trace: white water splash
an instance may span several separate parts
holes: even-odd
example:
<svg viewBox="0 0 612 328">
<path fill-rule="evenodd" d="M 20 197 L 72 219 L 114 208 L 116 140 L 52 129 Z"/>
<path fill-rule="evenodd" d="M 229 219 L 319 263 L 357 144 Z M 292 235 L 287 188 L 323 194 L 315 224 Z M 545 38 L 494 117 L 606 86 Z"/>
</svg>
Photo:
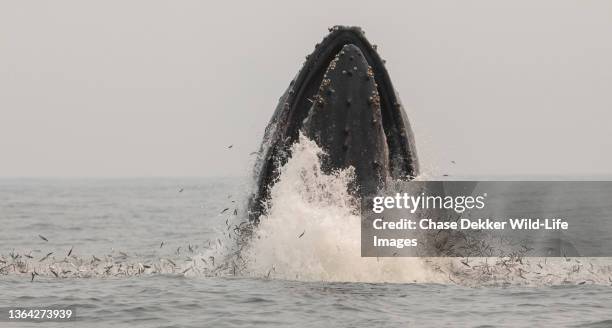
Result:
<svg viewBox="0 0 612 328">
<path fill-rule="evenodd" d="M 301 135 L 298 142 L 291 149 L 292 156 L 282 168 L 279 179 L 272 188 L 266 215 L 262 216 L 249 247 L 242 253 L 247 263 L 246 274 L 258 277 L 312 281 L 449 283 L 472 286 L 495 285 L 522 285 L 531 286 L 569 284 L 609 284 L 612 270 L 609 259 L 522 258 L 365 258 L 361 257 L 359 201 L 350 194 L 348 188 L 354 176 L 352 168 L 327 174 L 322 171 L 320 161 L 325 154 L 314 142 Z"/>
<path fill-rule="evenodd" d="M 427 268 L 421 259 L 395 258 L 361 258 L 359 202 L 348 192 L 348 187 L 354 176 L 352 169 L 338 171 L 327 175 L 321 169 L 320 158 L 325 155 L 316 143 L 301 135 L 299 140 L 291 150 L 292 156 L 281 170 L 280 178 L 272 188 L 267 214 L 261 218 L 250 247 L 245 254 L 247 259 L 247 270 L 251 275 L 290 279 L 317 281 L 401 282 L 436 282 L 438 274 Z"/>
<path fill-rule="evenodd" d="M 248 221 L 244 208 L 228 216 L 215 237 L 201 245 L 184 245 L 168 256 L 144 259 L 115 250 L 105 255 L 78 257 L 74 255 L 65 255 L 14 251 L 6 255 L 0 254 L 0 275 L 22 275 L 32 279 L 53 278 L 74 278 L 147 275 L 152 274 L 174 274 L 191 276 L 247 275 L 257 277 L 313 281 L 420 283 L 446 283 L 470 286 L 495 286 L 514 285 L 531 286 L 573 284 L 594 284 L 607 285 L 612 283 L 612 258 L 472 258 L 468 259 L 450 258 L 361 258 L 359 201 L 349 194 L 348 187 L 354 179 L 354 170 L 348 169 L 326 174 L 321 170 L 320 159 L 325 153 L 312 141 L 300 135 L 299 142 L 293 146 L 291 158 L 281 170 L 280 178 L 271 190 L 271 197 L 267 207 L 267 215 L 263 216 L 244 249 L 236 241 L 242 241 L 236 229 Z"/>
</svg>

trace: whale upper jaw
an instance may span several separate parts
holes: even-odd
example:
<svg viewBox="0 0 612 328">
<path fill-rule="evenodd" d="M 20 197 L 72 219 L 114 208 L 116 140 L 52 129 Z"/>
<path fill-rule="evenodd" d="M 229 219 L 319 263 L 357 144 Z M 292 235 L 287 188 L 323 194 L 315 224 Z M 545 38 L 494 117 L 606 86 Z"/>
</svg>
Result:
<svg viewBox="0 0 612 328">
<path fill-rule="evenodd" d="M 322 159 L 323 169 L 327 171 L 344 168 L 351 166 L 355 168 L 356 180 L 356 189 L 363 194 L 372 194 L 387 179 L 390 166 L 389 151 L 382 121 L 380 98 L 372 69 L 359 48 L 352 44 L 346 44 L 336 55 L 327 68 L 311 107 L 301 129 L 305 135 L 316 142 L 328 154 Z"/>
<path fill-rule="evenodd" d="M 323 168 L 329 170 L 354 166 L 356 175 L 357 191 L 361 196 L 371 194 L 384 184 L 387 179 L 413 179 L 418 173 L 418 163 L 413 135 L 410 125 L 384 65 L 374 46 L 370 44 L 359 27 L 335 26 L 330 32 L 306 59 L 305 63 L 282 96 L 266 130 L 255 168 L 256 188 L 249 202 L 249 217 L 252 222 L 257 222 L 264 209 L 263 203 L 269 196 L 269 190 L 279 173 L 279 169 L 290 156 L 289 147 L 298 140 L 300 131 L 318 143 L 328 154 L 323 163 Z"/>
</svg>

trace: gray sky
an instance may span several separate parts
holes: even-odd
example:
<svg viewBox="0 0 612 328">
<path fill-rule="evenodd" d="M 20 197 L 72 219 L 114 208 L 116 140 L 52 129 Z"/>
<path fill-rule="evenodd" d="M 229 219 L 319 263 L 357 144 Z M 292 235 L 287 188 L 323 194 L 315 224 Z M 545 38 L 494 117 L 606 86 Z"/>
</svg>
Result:
<svg viewBox="0 0 612 328">
<path fill-rule="evenodd" d="M 419 154 L 425 170 L 440 174 L 612 174 L 612 129 L 612 2 L 608 1 L 332 1 L 161 1 L 76 1 L 0 1 L 0 176 L 193 176 L 246 175 L 250 168 L 248 153 L 257 149 L 265 127 L 280 96 L 308 54 L 332 24 L 361 25 L 384 58 L 415 130 Z"/>
</svg>

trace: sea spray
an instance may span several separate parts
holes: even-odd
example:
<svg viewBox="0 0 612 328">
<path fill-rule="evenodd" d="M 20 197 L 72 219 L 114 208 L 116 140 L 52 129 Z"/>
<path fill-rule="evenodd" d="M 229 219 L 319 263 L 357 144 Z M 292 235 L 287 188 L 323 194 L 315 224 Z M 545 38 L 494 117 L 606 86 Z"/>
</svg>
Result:
<svg viewBox="0 0 612 328">
<path fill-rule="evenodd" d="M 476 258 L 360 258 L 360 222 L 358 200 L 352 197 L 348 189 L 353 177 L 351 169 L 326 174 L 320 170 L 320 157 L 325 155 L 313 142 L 302 137 L 299 143 L 293 146 L 293 157 L 282 170 L 282 174 L 273 189 L 267 214 L 258 226 L 250 226 L 245 207 L 249 186 L 242 186 L 228 195 L 224 189 L 212 188 L 215 211 L 202 224 L 215 231 L 190 240 L 162 239 L 149 241 L 150 249 L 137 248 L 106 249 L 101 246 L 93 250 L 83 249 L 86 245 L 76 245 L 68 238 L 65 245 L 46 246 L 48 242 L 32 232 L 32 237 L 43 244 L 36 247 L 7 247 L 0 254 L 0 276 L 13 276 L 29 281 L 63 279 L 138 277 L 152 275 L 174 275 L 208 279 L 219 276 L 251 276 L 259 278 L 323 281 L 382 282 L 425 282 L 448 283 L 475 287 L 518 285 L 527 286 L 596 284 L 609 286 L 612 282 L 612 258 L 525 258 L 515 254 L 500 257 Z M 416 179 L 429 180 L 437 178 L 421 175 Z M 51 235 L 44 233 L 44 237 L 53 242 Z M 201 229 L 195 223 L 190 229 Z"/>
<path fill-rule="evenodd" d="M 354 178 L 354 172 L 352 168 L 337 171 L 327 174 L 321 169 L 321 158 L 326 154 L 314 142 L 301 135 L 298 143 L 294 144 L 291 150 L 292 156 L 281 169 L 280 177 L 271 190 L 271 196 L 268 202 L 266 214 L 260 218 L 260 222 L 255 230 L 250 246 L 244 254 L 247 259 L 247 273 L 251 275 L 277 278 L 316 281 L 404 282 L 439 282 L 442 276 L 427 268 L 420 258 L 361 258 L 359 201 L 350 192 L 349 187 Z"/>
<path fill-rule="evenodd" d="M 609 259 L 583 258 L 579 259 L 559 258 L 524 258 L 516 254 L 500 257 L 462 258 L 361 258 L 359 201 L 349 191 L 354 174 L 352 167 L 327 174 L 321 170 L 321 158 L 326 154 L 316 143 L 300 135 L 299 142 L 293 145 L 291 151 L 292 156 L 282 168 L 278 179 L 272 188 L 271 195 L 266 207 L 267 211 L 253 231 L 247 247 L 240 253 L 245 265 L 240 274 L 257 277 L 295 280 L 316 281 L 417 283 L 447 283 L 471 286 L 498 286 L 515 285 L 532 286 L 591 283 L 611 284 L 612 265 Z M 422 175 L 416 179 L 426 179 Z"/>
</svg>

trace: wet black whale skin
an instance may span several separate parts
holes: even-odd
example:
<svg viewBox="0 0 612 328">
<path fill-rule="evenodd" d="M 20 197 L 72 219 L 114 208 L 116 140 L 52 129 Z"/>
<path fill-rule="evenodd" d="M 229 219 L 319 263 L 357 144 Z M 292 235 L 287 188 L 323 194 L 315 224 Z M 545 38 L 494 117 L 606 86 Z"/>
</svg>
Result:
<svg viewBox="0 0 612 328">
<path fill-rule="evenodd" d="M 267 127 L 254 170 L 256 188 L 249 200 L 249 219 L 256 224 L 259 217 L 265 210 L 264 202 L 268 199 L 270 188 L 278 177 L 279 169 L 290 156 L 290 146 L 297 141 L 300 131 L 318 143 L 328 154 L 323 163 L 326 170 L 345 168 L 349 166 L 355 167 L 356 179 L 356 192 L 360 195 L 369 195 L 384 185 L 388 178 L 397 179 L 410 179 L 418 175 L 418 163 L 412 130 L 383 62 L 373 45 L 368 42 L 363 31 L 358 27 L 335 26 L 307 57 L 302 67 L 283 95 Z"/>
</svg>

